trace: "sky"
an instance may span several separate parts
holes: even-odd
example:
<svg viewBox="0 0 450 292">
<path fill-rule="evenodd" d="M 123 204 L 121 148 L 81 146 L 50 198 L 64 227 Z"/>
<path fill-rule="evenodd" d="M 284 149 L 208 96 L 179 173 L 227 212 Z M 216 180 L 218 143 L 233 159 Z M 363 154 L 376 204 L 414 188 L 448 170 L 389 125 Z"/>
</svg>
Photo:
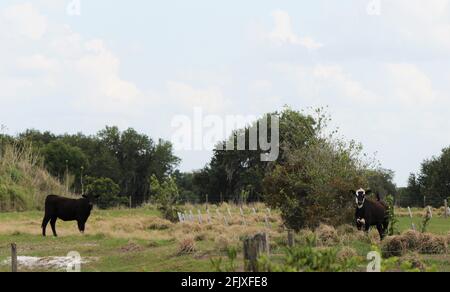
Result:
<svg viewBox="0 0 450 292">
<path fill-rule="evenodd" d="M 173 139 L 173 119 L 178 116 L 192 117 L 196 108 L 201 108 L 203 113 L 224 119 L 230 115 L 259 115 L 289 106 L 299 110 L 325 106 L 333 119 L 332 127 L 339 127 L 341 137 L 361 142 L 366 152 L 377 157 L 383 167 L 396 172 L 395 182 L 400 186 L 406 185 L 409 173 L 418 171 L 423 160 L 439 154 L 442 148 L 450 145 L 450 0 L 321 0 L 315 1 L 283 0 L 210 1 L 206 0 L 127 1 L 111 0 L 46 0 L 20 1 L 2 0 L 0 4 L 0 124 L 5 125 L 8 133 L 15 134 L 29 128 L 64 133 L 94 134 L 107 125 L 116 125 L 123 129 L 131 127 L 154 138 Z M 182 159 L 180 169 L 186 171 L 202 168 L 211 158 L 211 150 L 176 151 Z"/>
</svg>

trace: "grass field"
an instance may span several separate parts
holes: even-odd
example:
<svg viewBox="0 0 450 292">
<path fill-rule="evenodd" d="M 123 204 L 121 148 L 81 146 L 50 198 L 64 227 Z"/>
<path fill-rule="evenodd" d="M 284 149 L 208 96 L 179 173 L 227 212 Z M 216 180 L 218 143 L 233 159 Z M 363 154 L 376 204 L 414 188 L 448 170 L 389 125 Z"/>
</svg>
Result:
<svg viewBox="0 0 450 292">
<path fill-rule="evenodd" d="M 9 271 L 9 265 L 5 262 L 10 255 L 9 243 L 17 243 L 19 256 L 35 257 L 44 260 L 49 257 L 65 257 L 69 251 L 77 251 L 89 262 L 82 264 L 82 271 L 214 271 L 210 259 L 225 255 L 225 250 L 231 246 L 236 247 L 242 255 L 240 237 L 262 231 L 269 232 L 271 240 L 271 247 L 274 257 L 281 253 L 286 244 L 287 236 L 278 214 L 272 214 L 268 217 L 270 226 L 265 226 L 266 209 L 262 206 L 256 206 L 258 213 L 254 214 L 249 207 L 245 208 L 247 225 L 244 226 L 237 207 L 231 207 L 232 215 L 228 226 L 212 211 L 213 221 L 211 225 L 205 222 L 201 225 L 196 223 L 173 224 L 160 218 L 158 211 L 151 207 L 129 210 L 94 211 L 88 223 L 85 235 L 78 234 L 76 223 L 58 221 L 57 228 L 60 238 L 42 237 L 40 228 L 42 212 L 0 213 L 0 271 Z M 337 245 L 350 247 L 363 257 L 370 251 L 373 244 L 377 244 L 376 232 L 372 232 L 369 240 L 341 239 Z M 424 262 L 435 266 L 438 271 L 450 271 L 450 254 L 444 255 L 421 255 Z M 437 234 L 447 234 L 450 230 L 450 219 L 436 217 L 429 223 L 428 231 Z M 44 265 L 45 266 L 19 267 L 21 271 L 55 271 L 60 269 Z M 401 217 L 398 226 L 401 231 L 409 229 L 411 225 L 410 217 Z M 184 253 L 182 248 L 184 244 L 193 245 L 194 249 L 193 253 Z M 242 257 L 237 260 L 238 270 L 242 270 Z M 221 214 L 227 214 L 227 206 L 221 206 Z M 421 218 L 414 218 L 416 226 L 420 226 Z M 343 233 L 341 238 L 346 238 Z"/>
</svg>

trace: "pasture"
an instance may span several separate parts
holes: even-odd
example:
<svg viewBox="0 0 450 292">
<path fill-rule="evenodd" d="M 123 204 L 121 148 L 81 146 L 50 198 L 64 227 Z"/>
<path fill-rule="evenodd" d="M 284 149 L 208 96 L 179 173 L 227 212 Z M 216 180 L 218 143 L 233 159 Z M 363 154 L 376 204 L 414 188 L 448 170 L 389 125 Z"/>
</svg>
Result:
<svg viewBox="0 0 450 292">
<path fill-rule="evenodd" d="M 269 234 L 272 258 L 276 261 L 287 245 L 287 233 L 277 212 L 271 212 L 270 216 L 263 204 L 244 207 L 246 224 L 245 226 L 238 207 L 225 204 L 220 206 L 218 215 L 214 206 L 210 207 L 212 218 L 211 223 L 207 222 L 205 206 L 186 206 L 186 210 L 194 210 L 201 209 L 204 216 L 202 224 L 197 222 L 173 223 L 162 219 L 158 211 L 152 205 L 137 209 L 95 210 L 87 224 L 86 235 L 79 234 L 75 222 L 66 223 L 58 221 L 57 226 L 60 237 L 42 237 L 40 227 L 43 213 L 39 211 L 16 213 L 0 213 L 0 272 L 9 271 L 10 267 L 7 262 L 10 252 L 9 244 L 15 242 L 18 247 L 18 255 L 36 261 L 27 266 L 19 265 L 19 271 L 65 271 L 51 263 L 51 257 L 65 257 L 69 251 L 78 251 L 85 261 L 82 265 L 82 271 L 88 272 L 105 271 L 167 271 L 202 272 L 215 271 L 210 259 L 225 257 L 228 248 L 235 247 L 239 253 L 236 262 L 238 272 L 243 270 L 242 247 L 241 238 L 261 231 Z M 318 233 L 318 247 L 331 246 L 342 251 L 350 249 L 354 255 L 363 259 L 373 247 L 380 244 L 375 230 L 367 236 L 348 227 L 329 230 L 325 228 Z M 450 253 L 437 255 L 420 255 L 421 261 L 430 266 L 435 266 L 438 271 L 450 271 Z M 436 234 L 447 235 L 450 229 L 450 219 L 435 216 L 429 224 L 428 231 Z M 400 232 L 410 229 L 411 223 L 410 217 L 400 216 L 398 226 Z M 303 244 L 304 240 L 303 236 L 312 231 L 305 231 L 296 235 L 297 244 Z M 416 226 L 420 226 L 421 218 L 417 215 L 414 219 Z M 365 266 L 361 265 L 358 269 L 365 270 Z M 223 216 L 228 217 L 227 221 L 223 221 Z M 227 210 L 231 209 L 231 219 Z"/>
</svg>

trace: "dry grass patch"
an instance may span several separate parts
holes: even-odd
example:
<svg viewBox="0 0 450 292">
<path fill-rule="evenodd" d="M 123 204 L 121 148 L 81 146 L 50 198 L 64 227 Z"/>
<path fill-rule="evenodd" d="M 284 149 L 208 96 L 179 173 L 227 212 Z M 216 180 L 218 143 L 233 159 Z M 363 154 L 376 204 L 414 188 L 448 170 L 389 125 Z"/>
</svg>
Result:
<svg viewBox="0 0 450 292">
<path fill-rule="evenodd" d="M 399 257 L 403 256 L 406 252 L 406 245 L 401 236 L 392 236 L 385 238 L 381 245 L 381 249 L 383 257 L 387 258 L 394 257 Z"/>
<path fill-rule="evenodd" d="M 315 234 L 317 238 L 317 242 L 319 245 L 326 246 L 332 246 L 340 242 L 339 236 L 337 231 L 334 227 L 327 225 L 322 224 L 316 229 Z"/>
<path fill-rule="evenodd" d="M 196 251 L 196 246 L 194 238 L 191 236 L 187 237 L 186 237 L 179 241 L 178 248 L 178 255 L 192 254 L 193 253 Z"/>
</svg>

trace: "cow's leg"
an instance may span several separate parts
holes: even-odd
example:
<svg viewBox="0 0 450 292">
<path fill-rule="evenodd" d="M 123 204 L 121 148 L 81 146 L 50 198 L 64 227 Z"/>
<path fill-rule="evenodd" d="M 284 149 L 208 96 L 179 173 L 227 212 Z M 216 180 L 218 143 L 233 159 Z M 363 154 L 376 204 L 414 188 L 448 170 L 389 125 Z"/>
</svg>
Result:
<svg viewBox="0 0 450 292">
<path fill-rule="evenodd" d="M 370 223 L 369 225 L 366 221 L 365 223 L 364 228 L 366 234 L 368 234 L 370 230 Z"/>
<path fill-rule="evenodd" d="M 377 229 L 379 233 L 381 242 L 384 238 L 384 231 L 383 224 L 379 223 L 378 225 L 377 223 Z"/>
<path fill-rule="evenodd" d="M 56 229 L 56 225 L 57 217 L 53 217 L 50 222 L 53 233 L 54 236 L 57 237 Z"/>
<path fill-rule="evenodd" d="M 42 234 L 45 238 L 46 234 L 46 228 L 51 218 L 46 214 L 44 217 L 42 224 Z"/>
<path fill-rule="evenodd" d="M 385 235 L 389 227 L 389 219 L 386 219 L 383 224 L 383 228 Z"/>
<path fill-rule="evenodd" d="M 83 221 L 79 220 L 77 222 L 78 224 L 78 228 L 81 233 L 84 234 L 85 228 L 85 223 Z"/>
</svg>

